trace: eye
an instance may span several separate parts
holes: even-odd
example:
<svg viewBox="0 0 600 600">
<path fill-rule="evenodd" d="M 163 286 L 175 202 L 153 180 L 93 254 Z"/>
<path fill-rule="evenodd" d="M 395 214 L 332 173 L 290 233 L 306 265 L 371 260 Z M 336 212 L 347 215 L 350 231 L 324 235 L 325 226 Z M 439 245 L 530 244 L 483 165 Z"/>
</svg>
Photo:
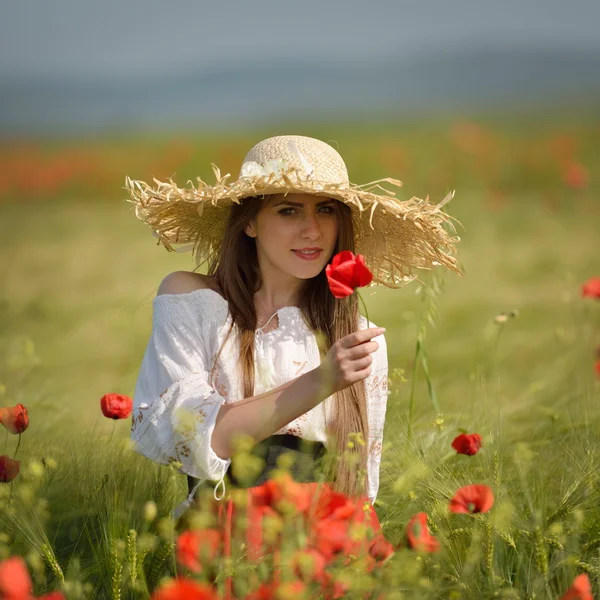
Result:
<svg viewBox="0 0 600 600">
<path fill-rule="evenodd" d="M 289 207 L 288 208 L 284 208 L 278 211 L 278 214 L 280 214 L 284 216 L 291 216 L 292 213 L 288 212 L 289 211 L 293 211 L 296 209 Z"/>
<path fill-rule="evenodd" d="M 325 214 L 331 214 L 335 212 L 335 209 L 333 205 L 324 205 L 326 206 L 321 206 L 320 209 L 325 209 Z"/>
</svg>

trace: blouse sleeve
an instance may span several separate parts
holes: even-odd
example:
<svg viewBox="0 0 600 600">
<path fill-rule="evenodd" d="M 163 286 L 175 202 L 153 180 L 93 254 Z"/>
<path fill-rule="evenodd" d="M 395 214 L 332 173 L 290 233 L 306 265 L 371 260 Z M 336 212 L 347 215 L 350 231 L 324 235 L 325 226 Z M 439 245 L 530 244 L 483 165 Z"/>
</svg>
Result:
<svg viewBox="0 0 600 600">
<path fill-rule="evenodd" d="M 212 449 L 211 440 L 218 412 L 226 400 L 209 385 L 209 372 L 208 353 L 204 347 L 202 331 L 202 316 L 193 311 L 185 295 L 167 294 L 154 297 L 151 336 L 145 351 L 135 389 L 131 436 L 136 451 L 154 461 L 163 464 L 179 461 L 182 465 L 180 471 L 202 480 L 222 480 L 231 462 L 231 458 L 221 459 Z"/>
<path fill-rule="evenodd" d="M 385 336 L 381 335 L 374 339 L 379 344 L 379 348 L 373 355 L 373 362 L 371 366 L 371 374 L 365 379 L 369 430 L 368 442 L 367 477 L 367 496 L 373 504 L 378 494 L 385 418 L 388 395 L 388 367 L 387 346 Z M 370 327 L 376 327 L 371 322 Z"/>
</svg>

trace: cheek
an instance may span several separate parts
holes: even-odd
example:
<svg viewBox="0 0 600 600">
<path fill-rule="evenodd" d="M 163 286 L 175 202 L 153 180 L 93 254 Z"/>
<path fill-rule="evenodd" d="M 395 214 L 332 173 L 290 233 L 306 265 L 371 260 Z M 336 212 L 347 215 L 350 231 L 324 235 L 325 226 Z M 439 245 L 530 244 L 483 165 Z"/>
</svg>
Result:
<svg viewBox="0 0 600 600">
<path fill-rule="evenodd" d="M 271 218 L 267 217 L 258 223 L 258 229 L 257 231 L 261 246 L 266 249 L 277 251 L 283 245 L 290 245 L 293 241 L 294 237 L 297 233 L 293 223 L 279 218 Z"/>
</svg>

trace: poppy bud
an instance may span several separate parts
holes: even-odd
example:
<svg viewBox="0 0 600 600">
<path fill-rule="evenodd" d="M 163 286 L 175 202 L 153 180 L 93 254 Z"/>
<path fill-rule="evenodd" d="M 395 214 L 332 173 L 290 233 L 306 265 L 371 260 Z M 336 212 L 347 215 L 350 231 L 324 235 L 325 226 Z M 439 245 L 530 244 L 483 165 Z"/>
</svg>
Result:
<svg viewBox="0 0 600 600">
<path fill-rule="evenodd" d="M 471 434 L 461 434 L 454 439 L 451 446 L 456 450 L 458 454 L 463 454 L 471 456 L 476 454 L 482 446 L 482 439 L 480 435 L 476 433 Z"/>
<path fill-rule="evenodd" d="M 109 393 L 104 395 L 100 400 L 102 413 L 108 418 L 116 419 L 122 419 L 126 418 L 131 414 L 133 402 L 131 398 L 125 395 L 113 393 Z"/>
<path fill-rule="evenodd" d="M 11 434 L 21 434 L 29 427 L 29 418 L 27 409 L 23 404 L 18 404 L 13 407 L 6 407 L 0 408 L 0 423 L 2 423 Z"/>
<path fill-rule="evenodd" d="M 19 473 L 20 469 L 20 461 L 14 460 L 7 456 L 0 456 L 0 482 L 6 483 L 11 481 L 16 478 Z"/>
</svg>

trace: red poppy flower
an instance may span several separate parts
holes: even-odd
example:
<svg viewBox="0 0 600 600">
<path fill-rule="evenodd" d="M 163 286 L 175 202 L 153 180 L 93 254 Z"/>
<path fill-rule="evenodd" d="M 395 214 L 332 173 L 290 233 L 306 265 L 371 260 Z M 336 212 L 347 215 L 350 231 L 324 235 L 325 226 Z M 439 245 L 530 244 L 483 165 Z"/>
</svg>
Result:
<svg viewBox="0 0 600 600">
<path fill-rule="evenodd" d="M 20 469 L 20 461 L 15 460 L 7 456 L 3 455 L 4 456 L 0 456 L 0 482 L 6 483 L 10 482 L 16 478 L 19 473 Z"/>
<path fill-rule="evenodd" d="M 316 523 L 312 529 L 312 538 L 310 541 L 310 545 L 326 558 L 327 561 L 331 560 L 336 554 L 342 553 L 349 554 L 352 541 L 349 535 L 350 522 L 339 519 L 325 519 Z"/>
<path fill-rule="evenodd" d="M 454 439 L 451 446 L 456 450 L 458 454 L 474 455 L 478 452 L 482 445 L 482 439 L 480 435 L 476 433 L 471 434 L 461 434 Z"/>
<path fill-rule="evenodd" d="M 153 593 L 152 600 L 218 600 L 218 596 L 215 590 L 208 585 L 184 578 L 181 578 L 170 582 L 162 586 Z"/>
<path fill-rule="evenodd" d="M 582 289 L 582 297 L 600 298 L 600 277 L 591 277 L 587 282 L 583 284 Z"/>
<path fill-rule="evenodd" d="M 306 582 L 319 581 L 323 579 L 325 569 L 327 561 L 323 555 L 315 549 L 308 548 L 296 551 L 292 556 L 290 563 L 291 568 L 297 578 Z"/>
<path fill-rule="evenodd" d="M 595 364 L 595 368 L 596 374 L 599 378 L 600 376 L 600 360 L 597 360 Z"/>
<path fill-rule="evenodd" d="M 52 592 L 52 593 L 39 597 L 38 596 L 38 600 L 66 600 L 66 597 L 60 592 Z"/>
<path fill-rule="evenodd" d="M 451 500 L 449 507 L 451 512 L 456 513 L 481 513 L 488 512 L 492 507 L 494 503 L 494 496 L 492 490 L 488 486 L 479 484 L 470 484 L 459 489 Z"/>
<path fill-rule="evenodd" d="M 359 254 L 355 256 L 350 250 L 345 250 L 336 254 L 333 258 L 332 262 L 326 266 L 326 275 L 331 292 L 337 298 L 344 298 L 351 295 L 356 288 L 368 285 L 373 280 L 373 274 L 366 265 L 363 256 Z"/>
<path fill-rule="evenodd" d="M 427 524 L 427 513 L 421 512 L 411 518 L 407 525 L 406 532 L 406 536 L 409 547 L 418 551 L 422 551 L 430 553 L 435 552 L 439 550 L 439 541 L 429 532 Z"/>
<path fill-rule="evenodd" d="M 273 582 L 263 583 L 254 591 L 245 596 L 245 600 L 275 600 L 281 598 L 293 598 L 301 595 L 305 598 L 306 586 L 302 581 L 292 581 L 290 582 L 281 583 Z"/>
<path fill-rule="evenodd" d="M 30 593 L 32 588 L 32 583 L 24 560 L 19 557 L 12 557 L 0 562 L 0 598 L 10 600 L 24 600 L 30 597 Z"/>
<path fill-rule="evenodd" d="M 264 551 L 270 552 L 272 550 L 271 545 L 279 542 L 281 534 L 278 534 L 275 539 L 267 545 L 263 540 L 264 526 L 264 521 L 266 517 L 278 518 L 278 513 L 269 506 L 254 506 L 250 503 L 247 509 L 247 517 L 246 540 L 248 551 L 248 556 L 251 561 L 258 560 Z"/>
<path fill-rule="evenodd" d="M 0 408 L 0 423 L 2 423 L 11 434 L 21 434 L 28 428 L 29 420 L 27 409 L 23 404 L 18 404 L 13 407 L 6 407 Z"/>
<path fill-rule="evenodd" d="M 342 493 L 336 492 L 329 486 L 324 486 L 319 494 L 314 511 L 314 518 L 318 520 L 327 519 L 349 519 L 358 514 L 362 513 L 364 502 L 361 498 L 352 498 Z"/>
<path fill-rule="evenodd" d="M 330 573 L 326 572 L 325 574 L 322 593 L 325 600 L 338 600 L 344 598 L 349 591 L 348 585 L 336 578 Z"/>
<path fill-rule="evenodd" d="M 574 580 L 571 586 L 563 596 L 561 596 L 560 600 L 594 600 L 591 589 L 591 585 L 587 574 L 579 574 Z"/>
<path fill-rule="evenodd" d="M 195 573 L 200 573 L 202 569 L 201 559 L 213 560 L 216 556 L 220 546 L 221 540 L 221 533 L 215 529 L 201 529 L 203 530 L 185 531 L 178 536 L 176 547 L 177 557 L 177 561 Z"/>
<path fill-rule="evenodd" d="M 261 583 L 259 587 L 254 591 L 250 593 L 245 596 L 245 600 L 272 600 L 276 597 L 276 593 L 277 585 L 272 582 L 268 583 Z"/>
<path fill-rule="evenodd" d="M 574 189 L 581 189 L 586 187 L 589 182 L 589 172 L 584 166 L 577 162 L 572 161 L 566 164 L 563 170 L 563 180 L 566 185 Z"/>
<path fill-rule="evenodd" d="M 131 414 L 133 402 L 131 398 L 125 395 L 114 393 L 110 393 L 104 395 L 101 399 L 101 409 L 105 417 L 117 420 L 126 418 Z"/>
<path fill-rule="evenodd" d="M 385 539 L 383 535 L 377 535 L 372 541 L 369 550 L 369 555 L 377 561 L 383 561 L 393 554 L 395 550 L 394 546 L 389 542 Z"/>
<path fill-rule="evenodd" d="M 281 502 L 289 503 L 294 505 L 298 513 L 306 513 L 311 505 L 312 497 L 311 491 L 309 487 L 295 481 L 287 472 L 277 477 L 267 480 L 264 484 L 251 488 L 252 501 L 252 505 L 256 507 L 267 506 L 276 510 Z"/>
</svg>

